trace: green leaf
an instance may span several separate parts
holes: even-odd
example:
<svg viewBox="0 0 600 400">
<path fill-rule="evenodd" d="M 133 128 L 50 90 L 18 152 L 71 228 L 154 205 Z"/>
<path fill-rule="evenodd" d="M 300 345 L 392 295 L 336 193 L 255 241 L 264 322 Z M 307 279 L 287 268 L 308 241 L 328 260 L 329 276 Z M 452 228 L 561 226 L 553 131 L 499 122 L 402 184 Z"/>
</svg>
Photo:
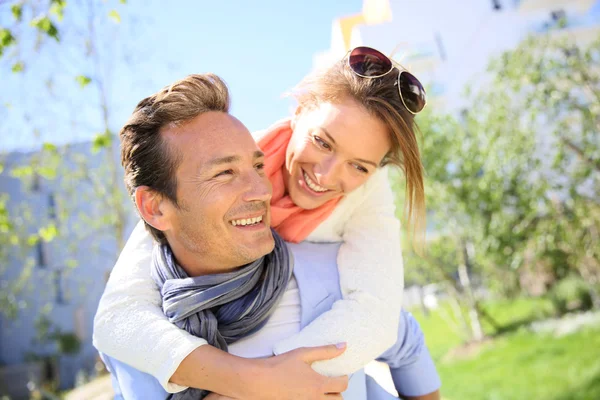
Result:
<svg viewBox="0 0 600 400">
<path fill-rule="evenodd" d="M 5 28 L 1 28 L 0 31 L 0 46 L 3 47 L 8 47 L 15 44 L 16 40 L 12 33 L 9 29 Z"/>
<path fill-rule="evenodd" d="M 16 63 L 11 68 L 13 73 L 18 73 L 24 71 L 25 66 L 23 62 L 21 61 L 20 61 Z"/>
<path fill-rule="evenodd" d="M 87 76 L 83 75 L 80 75 L 75 78 L 75 79 L 80 86 L 82 88 L 86 87 L 91 81 L 91 78 Z"/>
<path fill-rule="evenodd" d="M 102 148 L 107 148 L 108 146 L 109 148 L 112 143 L 112 136 L 109 130 L 107 132 L 100 134 L 96 135 L 93 141 L 92 147 L 92 151 L 94 154 L 99 152 Z"/>
<path fill-rule="evenodd" d="M 42 177 L 51 180 L 55 179 L 57 175 L 57 172 L 55 168 L 51 167 L 39 167 L 37 173 Z"/>
<path fill-rule="evenodd" d="M 110 19 L 114 22 L 118 24 L 121 22 L 121 18 L 119 14 L 116 10 L 111 10 L 108 15 Z"/>
<path fill-rule="evenodd" d="M 57 28 L 55 24 L 51 21 L 49 17 L 42 15 L 32 20 L 30 24 L 41 32 L 52 38 L 59 42 L 59 33 Z"/>
<path fill-rule="evenodd" d="M 11 175 L 16 178 L 20 178 L 32 176 L 34 172 L 34 170 L 33 166 L 29 165 L 24 165 L 26 166 L 22 166 L 14 167 L 11 171 Z"/>
<path fill-rule="evenodd" d="M 34 234 L 33 235 L 29 235 L 27 239 L 27 243 L 29 246 L 33 246 L 36 245 L 39 240 L 39 236 Z"/>
<path fill-rule="evenodd" d="M 22 11 L 23 5 L 22 3 L 18 3 L 13 5 L 12 4 L 11 11 L 13 15 L 13 16 L 17 22 L 20 22 L 22 19 Z"/>
<path fill-rule="evenodd" d="M 64 17 L 64 5 L 58 4 L 59 3 L 56 3 L 52 4 L 49 10 L 49 13 L 55 16 L 59 22 L 63 22 L 62 21 Z"/>
<path fill-rule="evenodd" d="M 42 148 L 44 151 L 55 152 L 56 152 L 58 148 L 57 147 L 56 145 L 48 142 L 44 142 Z"/>
<path fill-rule="evenodd" d="M 41 227 L 38 232 L 42 240 L 46 241 L 44 242 L 49 242 L 53 240 L 58 234 L 58 230 L 55 224 L 53 223 L 52 223 L 45 227 Z"/>
</svg>

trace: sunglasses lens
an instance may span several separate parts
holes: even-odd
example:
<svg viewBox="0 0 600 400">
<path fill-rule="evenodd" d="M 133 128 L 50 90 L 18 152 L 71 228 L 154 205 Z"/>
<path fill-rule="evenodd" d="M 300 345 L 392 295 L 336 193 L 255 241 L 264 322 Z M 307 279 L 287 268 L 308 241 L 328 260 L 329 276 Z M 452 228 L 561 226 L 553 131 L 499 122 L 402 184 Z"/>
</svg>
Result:
<svg viewBox="0 0 600 400">
<path fill-rule="evenodd" d="M 413 113 L 418 113 L 425 107 L 426 101 L 426 94 L 422 85 L 418 79 L 411 74 L 405 71 L 402 71 L 399 77 L 400 91 L 401 91 L 403 100 L 407 109 Z"/>
<path fill-rule="evenodd" d="M 379 51 L 368 47 L 357 47 L 349 54 L 349 67 L 357 74 L 366 77 L 377 77 L 386 74 L 393 68 L 391 60 Z"/>
</svg>

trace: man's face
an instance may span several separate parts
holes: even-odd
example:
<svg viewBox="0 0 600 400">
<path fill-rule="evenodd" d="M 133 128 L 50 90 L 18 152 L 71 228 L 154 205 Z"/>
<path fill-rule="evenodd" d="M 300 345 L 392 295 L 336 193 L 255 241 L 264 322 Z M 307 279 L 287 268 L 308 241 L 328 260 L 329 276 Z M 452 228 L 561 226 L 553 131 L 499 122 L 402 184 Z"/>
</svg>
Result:
<svg viewBox="0 0 600 400">
<path fill-rule="evenodd" d="M 246 127 L 231 115 L 220 112 L 207 112 L 182 125 L 163 128 L 162 134 L 173 155 L 179 155 L 180 162 L 176 171 L 178 207 L 169 202 L 165 207 L 165 215 L 169 220 L 171 228 L 164 233 L 179 263 L 191 274 L 196 275 L 222 272 L 251 262 L 272 251 L 274 243 L 270 228 L 270 202 L 272 188 L 263 171 L 264 158 Z"/>
</svg>

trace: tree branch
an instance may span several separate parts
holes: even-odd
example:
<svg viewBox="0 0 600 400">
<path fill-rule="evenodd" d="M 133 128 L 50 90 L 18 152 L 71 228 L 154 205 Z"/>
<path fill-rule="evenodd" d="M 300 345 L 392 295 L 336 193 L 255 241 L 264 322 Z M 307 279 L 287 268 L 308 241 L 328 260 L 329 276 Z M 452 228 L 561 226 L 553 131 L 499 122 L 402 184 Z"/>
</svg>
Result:
<svg viewBox="0 0 600 400">
<path fill-rule="evenodd" d="M 570 149 L 577 154 L 580 159 L 584 162 L 590 165 L 598 172 L 600 172 L 600 161 L 594 160 L 593 158 L 586 156 L 583 150 L 578 146 L 570 140 L 564 137 L 560 137 L 561 141 Z"/>
</svg>

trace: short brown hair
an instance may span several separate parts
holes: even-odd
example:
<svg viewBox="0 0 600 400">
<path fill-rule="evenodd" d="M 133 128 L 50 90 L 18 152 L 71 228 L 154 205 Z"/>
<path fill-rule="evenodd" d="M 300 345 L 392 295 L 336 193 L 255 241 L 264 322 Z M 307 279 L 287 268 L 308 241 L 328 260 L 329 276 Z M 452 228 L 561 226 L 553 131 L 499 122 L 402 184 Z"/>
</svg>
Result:
<svg viewBox="0 0 600 400">
<path fill-rule="evenodd" d="M 167 144 L 160 133 L 163 127 L 174 124 L 179 124 L 193 119 L 199 115 L 210 111 L 229 112 L 230 98 L 226 83 L 215 74 L 193 74 L 166 87 L 139 102 L 133 113 L 120 132 L 121 148 L 121 161 L 125 173 L 124 178 L 127 189 L 135 203 L 135 188 L 142 186 L 148 186 L 159 195 L 164 196 L 178 206 L 176 194 L 177 184 L 175 173 L 181 159 L 180 155 Z M 163 244 L 166 240 L 164 234 L 160 231 L 146 223 L 146 227 L 157 241 Z"/>
<path fill-rule="evenodd" d="M 349 98 L 364 106 L 367 111 L 385 123 L 389 130 L 389 136 L 392 144 L 390 150 L 383 159 L 382 164 L 394 164 L 402 169 L 406 178 L 406 194 L 405 217 L 412 232 L 417 234 L 415 246 L 419 254 L 424 243 L 425 218 L 424 169 L 422 165 L 416 132 L 417 128 L 413 116 L 403 104 L 398 91 L 397 83 L 399 71 L 395 69 L 383 77 L 375 79 L 366 79 L 357 75 L 348 68 L 344 60 L 324 70 L 317 71 L 303 79 L 292 92 L 301 107 L 309 109 L 315 107 L 324 102 L 337 103 Z"/>
</svg>

